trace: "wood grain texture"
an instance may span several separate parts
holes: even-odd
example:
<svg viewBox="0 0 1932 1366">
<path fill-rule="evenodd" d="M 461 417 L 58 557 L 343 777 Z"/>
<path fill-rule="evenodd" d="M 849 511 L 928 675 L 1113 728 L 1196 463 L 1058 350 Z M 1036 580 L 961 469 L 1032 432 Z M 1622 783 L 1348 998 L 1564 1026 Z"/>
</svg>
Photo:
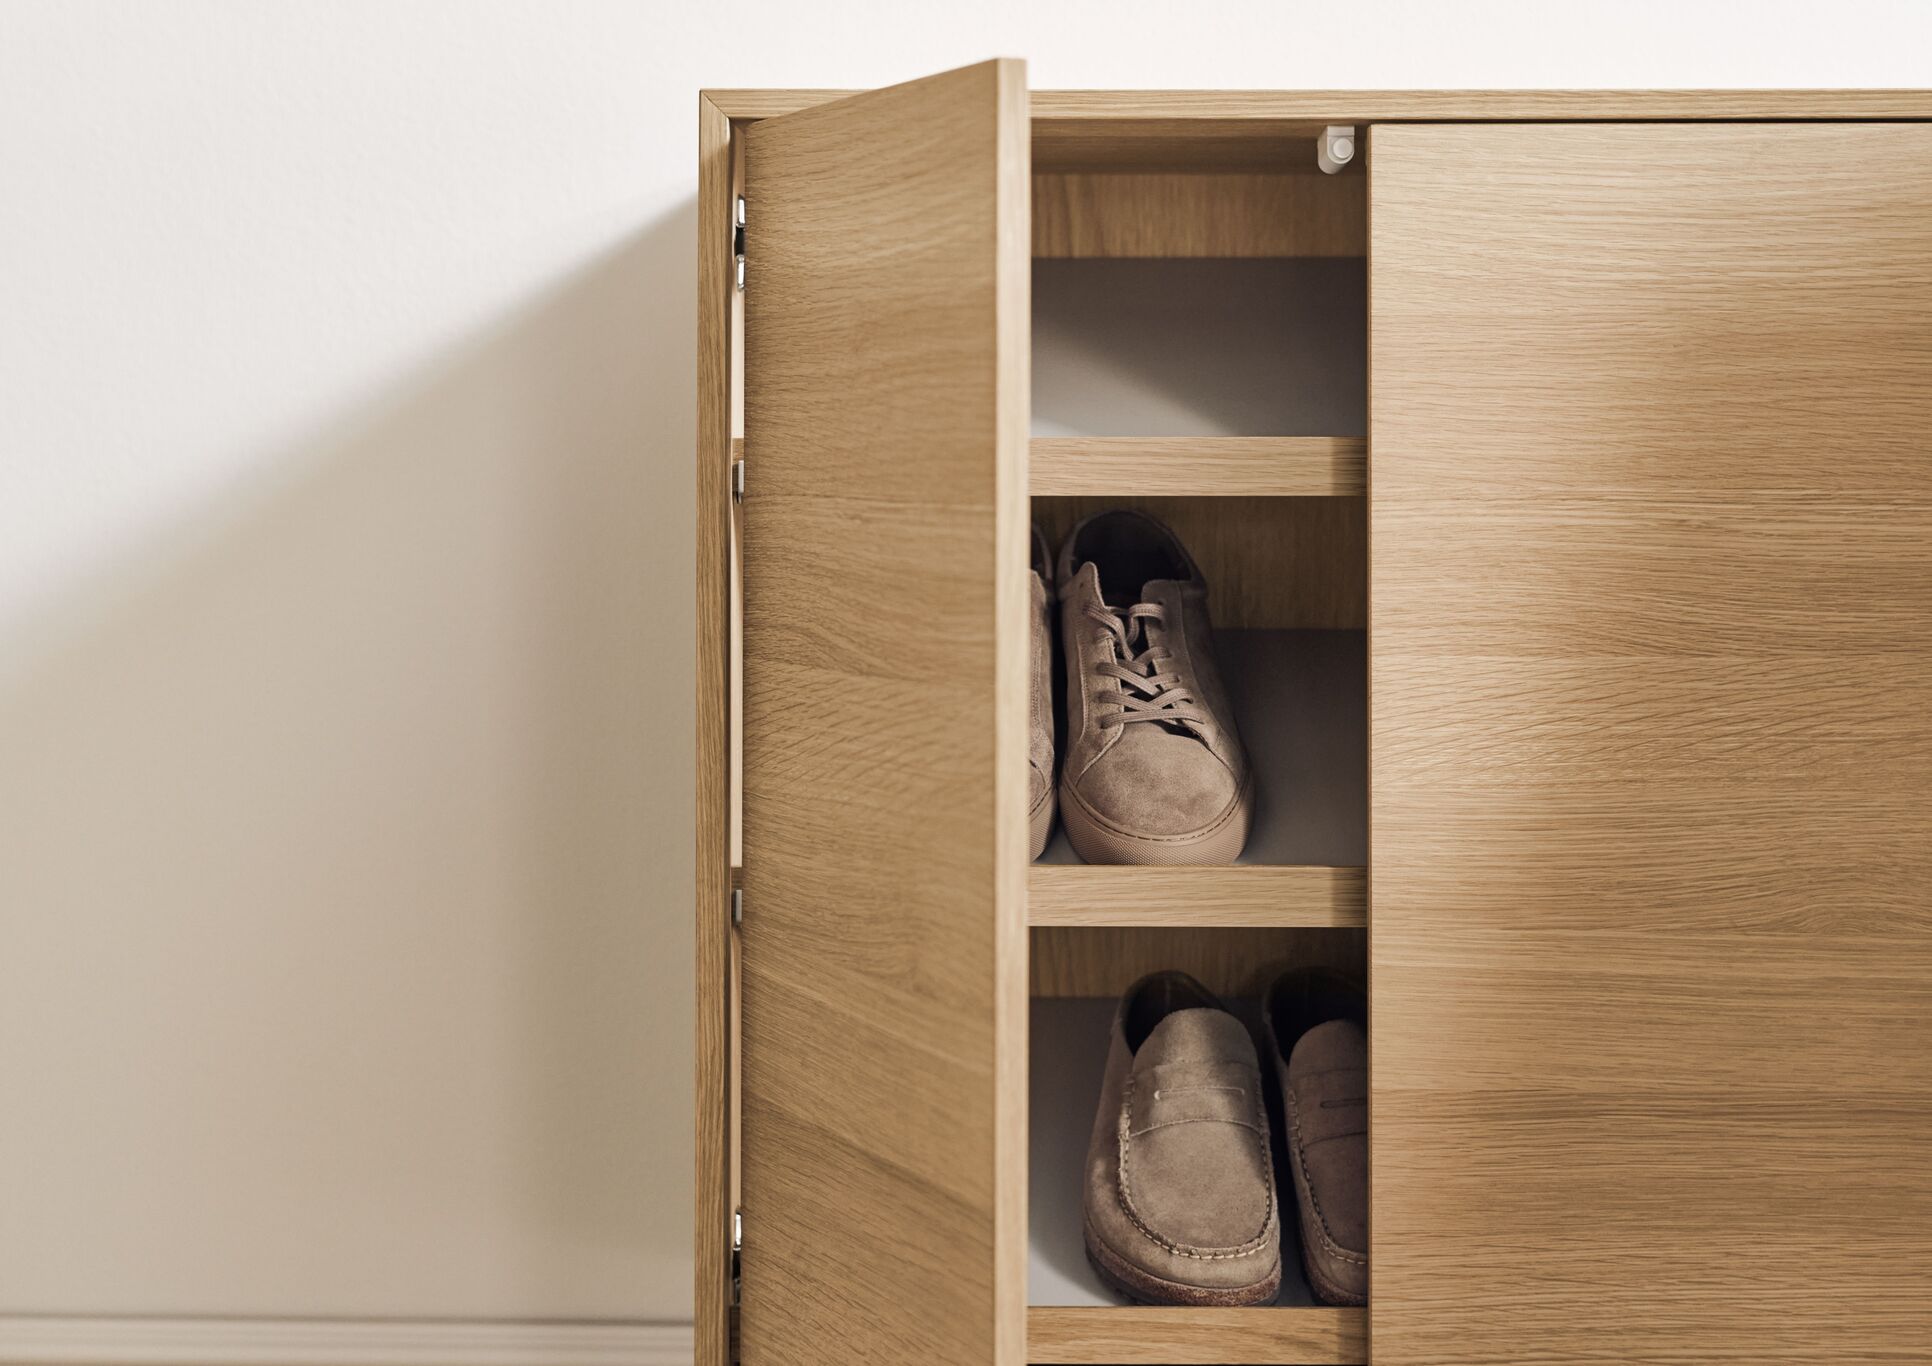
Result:
<svg viewBox="0 0 1932 1366">
<path fill-rule="evenodd" d="M 1932 126 L 1378 127 L 1372 185 L 1372 808 L 1373 1342 L 1378 1363 L 1900 1361 L 1923 1358 L 1932 1331 L 1932 412 Z"/>
<path fill-rule="evenodd" d="M 1277 975 L 1293 966 L 1323 966 L 1359 978 L 1365 974 L 1365 933 L 1358 928 L 1147 926 L 1079 926 L 1057 925 L 1031 929 L 1031 993 L 1035 996 L 1117 997 L 1141 977 L 1158 970 L 1176 969 L 1190 973 L 1225 998 L 1257 996 Z"/>
<path fill-rule="evenodd" d="M 1028 437 L 1031 417 L 1030 107 L 1023 62 L 998 63 L 995 221 L 997 233 L 995 399 L 998 458 L 995 462 L 995 715 L 994 1078 L 994 1366 L 1020 1366 L 1025 1360 L 1029 1238 L 1028 1234 L 1030 950 L 1026 926 L 1027 870 L 1031 860 L 1025 817 L 1029 808 L 1033 605 L 1031 589 L 1030 454 Z"/>
<path fill-rule="evenodd" d="M 1030 489 L 1035 496 L 1114 496 L 1118 495 L 1220 497 L 1363 496 L 1366 491 L 1366 440 L 1356 437 L 1218 437 L 1214 438 L 1036 437 L 1031 440 Z"/>
<path fill-rule="evenodd" d="M 1121 173 L 1321 173 L 1316 161 L 1316 139 L 1331 118 L 1197 118 L 1122 114 L 1097 117 L 1074 116 L 1036 119 L 1033 129 L 1035 164 L 1040 171 L 1058 174 Z M 1350 179 L 1361 176 L 1360 165 L 1342 174 Z"/>
<path fill-rule="evenodd" d="M 1093 513 L 1117 507 L 1143 510 L 1167 523 L 1178 534 L 1208 579 L 1213 624 L 1222 629 L 1362 629 L 1367 621 L 1367 500 L 1348 497 L 1247 498 L 1228 497 L 1151 497 L 1114 495 L 1034 498 L 1033 515 L 1056 551 L 1076 521 Z"/>
<path fill-rule="evenodd" d="M 1030 925 L 1215 927 L 1220 926 L 1277 926 L 1360 927 L 1366 925 L 1366 869 L 1314 866 L 1131 867 L 1076 864 L 1034 864 L 1028 872 L 1028 916 Z"/>
<path fill-rule="evenodd" d="M 728 470 L 731 457 L 730 272 L 731 131 L 728 119 L 714 104 L 699 98 L 698 381 L 696 512 L 697 688 L 695 717 L 696 943 L 694 1266 L 694 1361 L 697 1366 L 725 1366 L 729 1358 L 730 1070 L 728 1054 L 730 833 L 729 637 L 732 625 Z"/>
<path fill-rule="evenodd" d="M 1228 258 L 1362 256 L 1366 251 L 1366 177 L 1358 172 L 1331 176 L 1320 173 L 1311 160 L 1301 173 L 1036 173 L 1032 180 L 1032 249 L 1035 257 Z"/>
<path fill-rule="evenodd" d="M 1932 91 L 1922 89 L 1706 90 L 1343 90 L 1315 91 L 1253 90 L 1083 90 L 1030 92 L 1035 131 L 1041 123 L 1183 119 L 1226 122 L 1297 121 L 1314 129 L 1336 122 L 1408 122 L 1738 120 L 1932 120 Z M 718 89 L 703 92 L 734 121 L 755 121 L 847 97 L 857 92 L 828 89 Z M 1035 146 L 1036 168 L 1044 165 Z"/>
<path fill-rule="evenodd" d="M 1029 1361 L 1045 1366 L 1067 1363 L 1112 1363 L 1118 1366 L 1274 1366 L 1278 1363 L 1363 1363 L 1367 1361 L 1366 1318 L 1364 1310 L 1326 1307 L 1237 1309 L 1152 1307 L 1035 1307 L 1028 1310 Z"/>
<path fill-rule="evenodd" d="M 1294 171 L 1313 165 L 1313 139 L 1330 123 L 1378 124 L 1410 122 L 1730 120 L 1932 120 L 1932 90 L 1698 91 L 1335 91 L 1049 91 L 1032 93 L 1032 157 L 1035 172 Z M 734 121 L 747 123 L 837 99 L 851 92 L 824 90 L 717 90 L 709 93 Z"/>
<path fill-rule="evenodd" d="M 1025 1030 L 1024 930 L 1027 170 L 1023 68 L 1000 61 L 760 123 L 746 135 L 750 275 L 746 303 L 744 644 L 743 1250 L 739 1349 L 746 1365 L 925 1361 L 1015 1366 L 1024 1359 Z"/>
</svg>

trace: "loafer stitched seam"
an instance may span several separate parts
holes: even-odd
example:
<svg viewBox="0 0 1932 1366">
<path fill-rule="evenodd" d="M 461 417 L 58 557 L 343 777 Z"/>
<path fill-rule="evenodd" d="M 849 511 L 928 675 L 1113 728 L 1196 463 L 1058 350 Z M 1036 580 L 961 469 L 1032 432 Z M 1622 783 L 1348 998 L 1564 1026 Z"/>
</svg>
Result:
<svg viewBox="0 0 1932 1366">
<path fill-rule="evenodd" d="M 1140 1215 L 1132 1200 L 1129 1162 L 1131 1102 L 1137 1078 L 1130 1075 L 1126 1081 L 1118 1127 L 1118 1153 L 1116 1193 L 1121 1208 L 1133 1225 L 1147 1238 L 1168 1252 L 1194 1260 L 1229 1261 L 1250 1257 L 1267 1247 L 1272 1240 L 1276 1227 L 1277 1202 L 1275 1198 L 1272 1164 L 1267 1148 L 1265 1129 L 1243 1124 L 1257 1134 L 1266 1176 L 1267 1206 L 1261 1231 L 1247 1242 L 1234 1248 L 1206 1250 L 1175 1242 L 1155 1232 Z"/>
</svg>

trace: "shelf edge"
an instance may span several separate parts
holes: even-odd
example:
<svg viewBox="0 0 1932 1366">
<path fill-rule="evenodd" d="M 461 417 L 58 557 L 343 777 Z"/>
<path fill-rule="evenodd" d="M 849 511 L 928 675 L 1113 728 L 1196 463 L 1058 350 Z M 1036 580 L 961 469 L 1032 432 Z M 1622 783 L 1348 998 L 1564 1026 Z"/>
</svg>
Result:
<svg viewBox="0 0 1932 1366">
<path fill-rule="evenodd" d="M 1359 1308 L 1315 1307 L 1278 1307 L 1239 1309 L 1032 1306 L 1028 1310 L 1028 1361 L 1039 1366 L 1072 1366 L 1090 1363 L 1137 1366 L 1147 1363 L 1169 1363 L 1173 1366 L 1216 1366 L 1220 1363 L 1266 1366 L 1295 1363 L 1353 1366 L 1367 1361 L 1366 1311 Z"/>
<path fill-rule="evenodd" d="M 1213 867 L 1169 867 L 1033 864 L 1028 875 L 1028 923 L 1033 926 L 1306 927 L 1354 928 L 1367 925 L 1367 877 L 1366 868 L 1318 865 L 1237 865 Z"/>
<path fill-rule="evenodd" d="M 1071 437 L 1034 437 L 1030 443 L 1030 492 L 1035 496 L 1108 495 L 1237 496 L 1362 496 L 1366 493 L 1367 443 L 1365 437 Z"/>
</svg>

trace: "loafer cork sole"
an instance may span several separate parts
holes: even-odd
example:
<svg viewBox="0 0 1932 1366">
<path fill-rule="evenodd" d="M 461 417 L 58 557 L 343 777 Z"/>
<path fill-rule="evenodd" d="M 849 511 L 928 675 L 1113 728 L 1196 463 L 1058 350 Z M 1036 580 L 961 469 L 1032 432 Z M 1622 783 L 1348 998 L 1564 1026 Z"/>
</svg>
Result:
<svg viewBox="0 0 1932 1366">
<path fill-rule="evenodd" d="M 1366 1297 L 1338 1285 L 1326 1277 L 1307 1249 L 1307 1231 L 1304 1227 L 1302 1231 L 1303 1240 L 1302 1263 L 1306 1277 L 1317 1298 L 1326 1305 L 1365 1306 L 1368 1302 Z"/>
<path fill-rule="evenodd" d="M 1075 851 L 1088 863 L 1144 865 L 1207 865 L 1232 863 L 1245 847 L 1252 823 L 1254 788 L 1251 776 L 1243 782 L 1233 801 L 1210 825 L 1174 836 L 1155 836 L 1132 833 L 1111 824 L 1088 807 L 1075 787 L 1062 783 L 1059 803 L 1062 821 Z"/>
<path fill-rule="evenodd" d="M 1116 1292 L 1139 1304 L 1194 1307 L 1249 1307 L 1270 1304 L 1279 1296 L 1282 1276 L 1279 1259 L 1267 1278 L 1248 1286 L 1213 1289 L 1182 1284 L 1159 1278 L 1129 1264 L 1110 1250 L 1095 1235 L 1090 1224 L 1083 1228 L 1088 1259 L 1103 1283 Z"/>
</svg>

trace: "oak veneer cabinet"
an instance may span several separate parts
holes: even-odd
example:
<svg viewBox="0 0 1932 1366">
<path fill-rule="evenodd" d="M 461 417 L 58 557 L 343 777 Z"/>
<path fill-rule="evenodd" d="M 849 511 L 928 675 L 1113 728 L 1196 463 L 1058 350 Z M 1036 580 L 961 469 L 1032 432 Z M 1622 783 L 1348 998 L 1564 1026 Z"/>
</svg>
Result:
<svg viewBox="0 0 1932 1366">
<path fill-rule="evenodd" d="M 701 99 L 697 1343 L 702 1365 L 787 1363 L 1903 1361 L 1932 1357 L 1932 95 L 1920 92 L 1670 94 L 1027 93 L 1022 64 L 1002 60 L 875 92 L 714 92 Z M 1372 999 L 1372 1306 L 1173 1310 L 1112 1305 L 1080 1284 L 1077 1166 L 1111 997 L 1144 969 L 1180 965 L 1239 998 L 1287 961 L 1364 973 Z M 1232 868 L 1143 870 L 1027 862 L 1024 814 L 1026 534 L 1112 502 L 1157 509 L 1205 563 L 1265 804 L 1246 861 Z M 1358 153 L 1337 175 L 1315 169 L 1314 141 L 1328 125 L 1354 126 Z"/>
</svg>

